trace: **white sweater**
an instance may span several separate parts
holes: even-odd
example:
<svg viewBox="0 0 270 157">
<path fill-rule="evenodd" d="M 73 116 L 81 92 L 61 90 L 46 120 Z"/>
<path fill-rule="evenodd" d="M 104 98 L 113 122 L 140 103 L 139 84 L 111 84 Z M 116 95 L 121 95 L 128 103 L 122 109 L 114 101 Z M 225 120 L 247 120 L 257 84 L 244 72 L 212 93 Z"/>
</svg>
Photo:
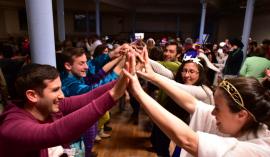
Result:
<svg viewBox="0 0 270 157">
<path fill-rule="evenodd" d="M 178 87 L 183 90 L 184 90 L 192 95 L 197 99 L 209 104 L 212 104 L 213 106 L 214 102 L 213 93 L 210 88 L 204 85 L 201 86 L 187 85 L 180 83 L 179 83 L 171 79 L 174 79 L 174 76 L 172 72 L 156 61 L 150 60 L 150 63 L 154 71 L 159 74 L 160 77 L 164 77 L 164 79 L 166 79 L 169 84 L 172 84 Z"/>
<path fill-rule="evenodd" d="M 199 138 L 198 151 L 198 157 L 270 157 L 270 132 L 265 124 L 258 132 L 258 137 L 254 137 L 253 133 L 248 133 L 238 138 L 230 137 L 218 131 L 215 118 L 211 113 L 214 108 L 214 106 L 206 104 L 200 101 L 197 101 L 195 112 L 191 116 L 191 120 L 189 126 L 195 131 L 196 131 Z M 180 157 L 191 157 L 193 156 L 182 149 L 181 152 Z"/>
</svg>

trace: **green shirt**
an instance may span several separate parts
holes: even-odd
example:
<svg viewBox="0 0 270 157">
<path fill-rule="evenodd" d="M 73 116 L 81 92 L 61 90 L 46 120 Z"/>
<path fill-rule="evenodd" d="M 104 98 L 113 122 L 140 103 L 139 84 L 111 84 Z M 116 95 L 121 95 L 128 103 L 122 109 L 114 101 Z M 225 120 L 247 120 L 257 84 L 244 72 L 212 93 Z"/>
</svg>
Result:
<svg viewBox="0 0 270 157">
<path fill-rule="evenodd" d="M 265 69 L 270 68 L 270 60 L 267 59 L 262 57 L 261 57 L 254 56 L 246 58 L 246 59 L 240 71 L 240 74 L 241 76 L 250 77 L 252 76 L 258 79 L 263 79 L 261 78 L 265 77 L 265 72 L 264 74 Z"/>
<path fill-rule="evenodd" d="M 161 64 L 168 69 L 172 71 L 174 75 L 176 74 L 181 64 L 181 62 L 177 61 L 174 62 L 170 61 L 159 61 L 160 65 Z M 160 90 L 158 95 L 158 99 L 159 103 L 163 106 L 166 104 L 166 97 L 167 97 L 166 93 L 162 90 Z"/>
</svg>

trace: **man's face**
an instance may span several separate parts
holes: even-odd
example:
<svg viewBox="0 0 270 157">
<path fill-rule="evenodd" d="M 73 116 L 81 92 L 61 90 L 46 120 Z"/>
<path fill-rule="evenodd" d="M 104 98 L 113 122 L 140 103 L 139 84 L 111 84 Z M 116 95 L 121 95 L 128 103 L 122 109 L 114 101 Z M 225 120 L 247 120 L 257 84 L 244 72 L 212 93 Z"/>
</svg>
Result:
<svg viewBox="0 0 270 157">
<path fill-rule="evenodd" d="M 165 49 L 164 54 L 163 52 L 163 57 L 164 61 L 174 61 L 178 60 L 179 54 L 177 54 L 177 49 L 176 45 L 168 45 Z"/>
<path fill-rule="evenodd" d="M 85 77 L 86 75 L 87 69 L 88 71 L 87 59 L 85 54 L 81 55 L 83 56 L 75 57 L 73 57 L 73 63 L 70 68 L 70 71 L 72 74 L 81 78 L 81 77 Z"/>
<path fill-rule="evenodd" d="M 61 89 L 61 82 L 60 77 L 58 77 L 54 80 L 45 80 L 44 82 L 47 86 L 43 89 L 43 93 L 37 95 L 36 108 L 40 114 L 41 113 L 44 116 L 46 116 L 52 113 L 58 112 L 59 110 L 59 103 L 64 97 L 64 95 Z"/>
</svg>

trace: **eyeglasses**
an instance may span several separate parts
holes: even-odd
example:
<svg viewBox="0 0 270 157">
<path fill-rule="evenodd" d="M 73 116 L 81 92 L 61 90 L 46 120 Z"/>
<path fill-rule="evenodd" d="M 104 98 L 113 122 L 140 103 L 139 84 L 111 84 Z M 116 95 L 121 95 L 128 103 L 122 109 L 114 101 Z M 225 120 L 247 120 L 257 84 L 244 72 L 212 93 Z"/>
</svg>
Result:
<svg viewBox="0 0 270 157">
<path fill-rule="evenodd" d="M 194 75 L 199 73 L 199 71 L 192 70 L 182 69 L 181 73 L 184 74 L 189 73 L 190 75 Z"/>
</svg>

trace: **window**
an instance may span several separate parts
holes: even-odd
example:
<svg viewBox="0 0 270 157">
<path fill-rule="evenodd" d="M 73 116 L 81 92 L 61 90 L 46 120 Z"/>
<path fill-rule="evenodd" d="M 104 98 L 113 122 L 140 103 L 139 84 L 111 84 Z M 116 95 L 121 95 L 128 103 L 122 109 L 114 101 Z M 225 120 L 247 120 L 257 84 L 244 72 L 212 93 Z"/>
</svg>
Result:
<svg viewBox="0 0 270 157">
<path fill-rule="evenodd" d="M 96 21 L 95 14 L 93 13 L 77 13 L 75 14 L 74 15 L 74 31 L 79 32 L 95 32 L 96 30 Z"/>
<path fill-rule="evenodd" d="M 87 14 L 74 14 L 74 30 L 77 32 L 86 32 L 87 30 Z"/>
</svg>

